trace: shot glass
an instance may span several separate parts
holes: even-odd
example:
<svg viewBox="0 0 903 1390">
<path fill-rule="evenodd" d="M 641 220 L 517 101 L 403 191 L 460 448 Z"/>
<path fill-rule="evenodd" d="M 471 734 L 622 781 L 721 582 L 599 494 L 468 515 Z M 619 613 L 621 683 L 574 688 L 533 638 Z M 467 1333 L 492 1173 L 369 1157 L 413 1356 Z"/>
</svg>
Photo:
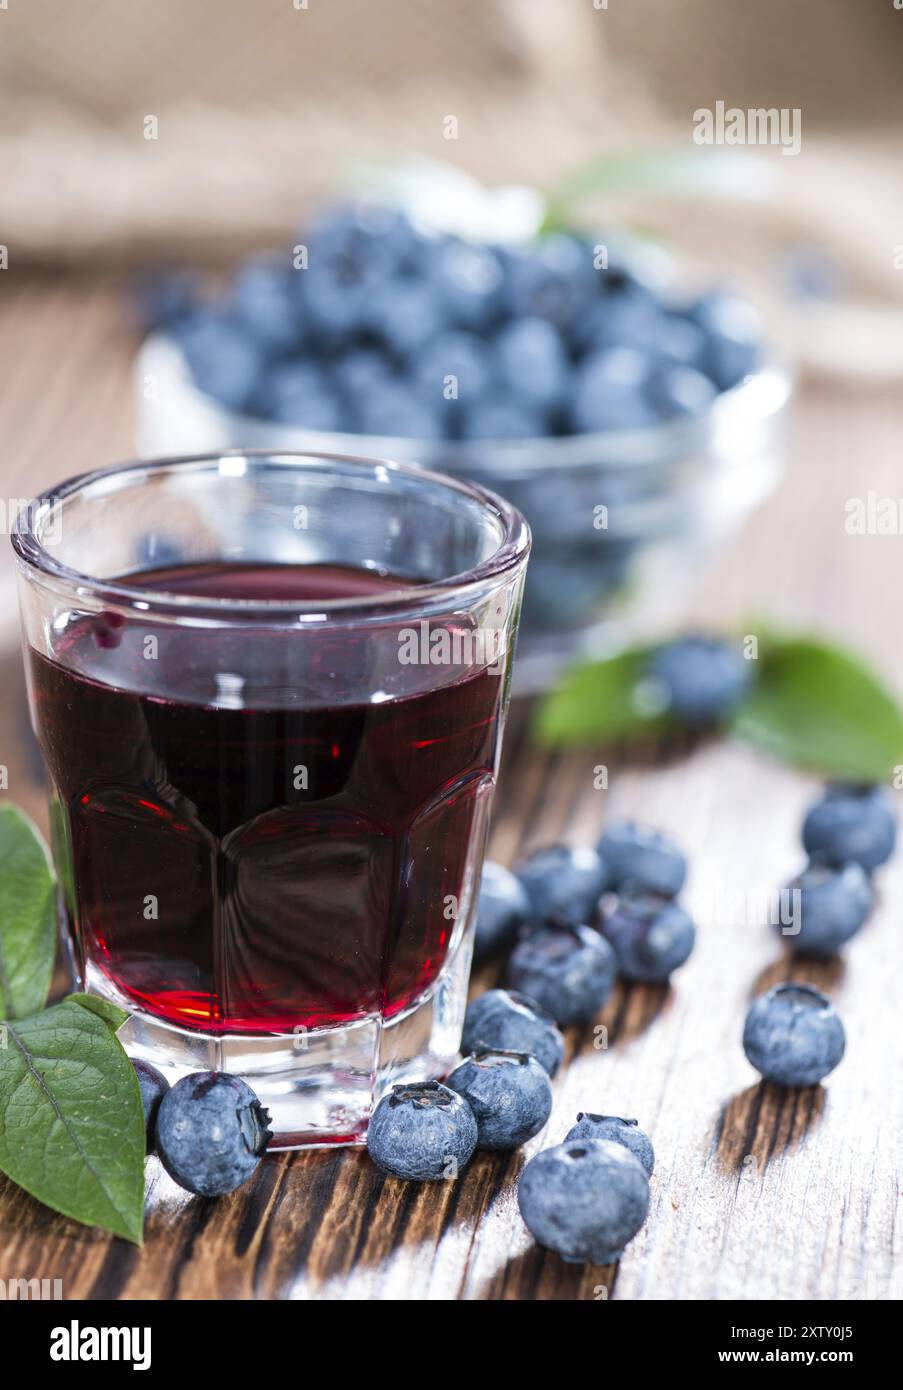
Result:
<svg viewBox="0 0 903 1390">
<path fill-rule="evenodd" d="M 520 513 L 481 488 L 406 465 L 357 458 L 243 451 L 117 466 L 75 478 L 27 505 L 14 531 L 30 711 L 47 769 L 61 920 L 78 984 L 128 1009 L 124 1045 L 174 1079 L 188 1071 L 212 1068 L 242 1075 L 272 1113 L 275 1147 L 361 1143 L 373 1105 L 389 1084 L 444 1075 L 458 1051 L 470 963 L 476 897 L 505 716 L 530 535 Z"/>
</svg>

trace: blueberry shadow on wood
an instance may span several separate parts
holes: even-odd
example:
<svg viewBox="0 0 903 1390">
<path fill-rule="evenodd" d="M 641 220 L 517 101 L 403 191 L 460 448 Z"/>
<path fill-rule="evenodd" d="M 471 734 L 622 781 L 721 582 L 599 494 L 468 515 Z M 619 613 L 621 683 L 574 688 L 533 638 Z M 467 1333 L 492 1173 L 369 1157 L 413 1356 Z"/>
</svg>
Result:
<svg viewBox="0 0 903 1390">
<path fill-rule="evenodd" d="M 799 984 L 810 983 L 828 994 L 837 989 L 843 980 L 846 968 L 845 962 L 838 954 L 825 959 L 792 955 L 789 950 L 758 973 L 752 985 L 749 996 L 751 1000 L 778 984 L 789 982 Z"/>
<path fill-rule="evenodd" d="M 770 1162 L 798 1149 L 807 1135 L 820 1122 L 827 1093 L 822 1085 L 798 1088 L 783 1087 L 772 1083 L 761 1082 L 735 1095 L 722 1109 L 715 1135 L 714 1148 L 715 1162 L 726 1172 L 740 1176 L 764 1171 Z"/>
<path fill-rule="evenodd" d="M 673 992 L 670 986 L 641 985 L 619 980 L 612 995 L 596 1019 L 586 1025 L 566 1030 L 567 1049 L 564 1063 L 566 1067 L 574 1058 L 596 1051 L 606 1051 L 617 1045 L 629 1043 L 643 1034 L 672 1003 Z"/>
<path fill-rule="evenodd" d="M 553 1252 L 534 1244 L 531 1248 L 510 1259 L 498 1273 L 474 1294 L 478 1298 L 493 1301 L 543 1302 L 550 1301 L 605 1301 L 612 1295 L 618 1271 L 618 1265 L 599 1266 L 569 1263 Z"/>
</svg>

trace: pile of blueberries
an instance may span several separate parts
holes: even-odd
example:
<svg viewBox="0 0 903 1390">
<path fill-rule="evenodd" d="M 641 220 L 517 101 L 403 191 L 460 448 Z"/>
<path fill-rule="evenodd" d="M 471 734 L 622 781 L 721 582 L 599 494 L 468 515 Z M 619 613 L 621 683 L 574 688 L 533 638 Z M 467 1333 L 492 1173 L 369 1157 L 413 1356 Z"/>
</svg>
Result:
<svg viewBox="0 0 903 1390">
<path fill-rule="evenodd" d="M 461 1038 L 464 1061 L 445 1079 L 396 1085 L 377 1103 L 369 1124 L 367 1146 L 372 1160 L 387 1174 L 419 1182 L 456 1177 L 477 1150 L 512 1151 L 542 1131 L 552 1111 L 551 1080 L 564 1060 L 563 1027 L 591 1022 L 609 997 L 617 974 L 626 980 L 665 986 L 694 949 L 695 925 L 677 900 L 687 873 L 686 857 L 664 833 L 629 822 L 611 824 L 594 849 L 553 845 L 533 852 L 512 872 L 491 860 L 484 865 L 477 909 L 476 952 L 482 960 L 509 950 L 503 988 L 490 989 L 470 1002 Z M 655 1151 L 635 1119 L 582 1112 L 562 1143 L 538 1153 L 523 1168 L 517 1197 L 524 1222 L 537 1241 L 572 1262 L 612 1263 L 641 1228 L 648 1210 Z M 206 1072 L 185 1075 L 172 1088 L 154 1067 L 135 1061 L 145 1114 L 148 1146 L 179 1185 L 196 1194 L 218 1197 L 251 1178 L 269 1142 L 268 1115 L 245 1082 L 226 1073 Z M 802 831 L 810 865 L 790 887 L 799 889 L 799 932 L 787 938 L 794 955 L 826 958 L 861 928 L 875 899 L 870 876 L 894 852 L 896 820 L 881 788 L 836 785 L 810 809 Z M 816 1085 L 840 1062 L 846 1045 L 843 1026 L 829 999 L 812 984 L 784 982 L 755 999 L 746 1017 L 742 1043 L 748 1059 L 766 1081 L 792 1087 Z"/>
<path fill-rule="evenodd" d="M 321 214 L 292 251 L 247 260 L 221 295 L 212 298 L 191 274 L 150 281 L 142 297 L 145 319 L 180 345 L 196 386 L 228 409 L 292 427 L 424 440 L 513 440 L 653 426 L 662 421 L 703 415 L 718 394 L 735 386 L 761 365 L 762 329 L 755 310 L 732 292 L 718 291 L 690 300 L 675 296 L 659 253 L 636 242 L 606 245 L 577 234 L 551 233 L 521 247 L 481 244 L 419 229 L 403 213 L 384 205 L 361 203 L 334 207 Z"/>
<path fill-rule="evenodd" d="M 630 822 L 612 824 L 595 849 L 552 845 L 529 855 L 514 873 L 491 861 L 484 865 L 477 911 L 476 950 L 480 959 L 510 948 L 504 987 L 483 993 L 467 1007 L 462 1042 L 464 1061 L 445 1081 L 395 1087 L 376 1107 L 368 1132 L 368 1152 L 381 1169 L 396 1176 L 420 1181 L 455 1176 L 476 1149 L 513 1150 L 544 1128 L 553 1107 L 550 1083 L 564 1056 L 563 1027 L 592 1021 L 608 999 L 618 974 L 626 980 L 663 985 L 692 952 L 696 932 L 691 918 L 676 900 L 686 878 L 686 859 L 678 847 L 662 833 Z M 523 1218 L 536 1239 L 572 1262 L 612 1263 L 645 1221 L 654 1156 L 652 1143 L 633 1118 L 581 1113 L 562 1144 L 534 1156 L 522 1173 L 518 1197 Z"/>
<path fill-rule="evenodd" d="M 626 980 L 664 985 L 693 950 L 694 924 L 676 900 L 686 876 L 686 860 L 676 845 L 658 831 L 626 822 L 607 829 L 596 849 L 551 846 L 528 857 L 514 873 L 490 861 L 484 867 L 477 912 L 476 951 L 481 959 L 511 948 L 503 987 L 479 995 L 467 1009 L 462 1044 L 466 1059 L 445 1081 L 397 1087 L 377 1105 L 367 1138 L 371 1157 L 387 1173 L 418 1180 L 455 1176 L 476 1148 L 512 1150 L 543 1129 L 552 1108 L 549 1082 L 565 1055 L 561 1026 L 590 1021 L 605 1002 L 618 972 Z M 525 1164 L 517 1196 L 523 1220 L 537 1241 L 570 1261 L 603 1264 L 615 1261 L 645 1221 L 654 1156 L 651 1143 L 634 1119 L 582 1113 L 561 1144 L 543 1151 Z M 873 896 L 851 891 L 892 854 L 896 835 L 895 819 L 881 790 L 873 787 L 834 787 L 808 812 L 802 837 L 812 862 L 800 879 L 800 931 L 790 939 L 794 954 L 828 956 L 862 925 Z M 766 1081 L 797 1087 L 817 1084 L 841 1061 L 845 1046 L 844 1028 L 830 1000 L 813 985 L 786 982 L 755 999 L 746 1017 L 742 1042 L 748 1059 Z"/>
</svg>

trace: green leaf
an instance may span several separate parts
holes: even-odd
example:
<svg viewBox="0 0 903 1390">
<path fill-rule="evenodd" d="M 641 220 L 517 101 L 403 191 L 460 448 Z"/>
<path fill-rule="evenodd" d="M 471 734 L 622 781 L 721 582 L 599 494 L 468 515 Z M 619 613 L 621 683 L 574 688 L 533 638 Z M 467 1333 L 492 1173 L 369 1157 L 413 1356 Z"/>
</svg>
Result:
<svg viewBox="0 0 903 1390">
<path fill-rule="evenodd" d="M 100 1226 L 140 1245 L 143 1222 L 145 1136 L 143 1111 L 136 1074 L 103 1011 L 85 996 L 73 996 L 35 1016 L 0 1026 L 0 1171 L 48 1207 L 87 1225 Z"/>
<path fill-rule="evenodd" d="M 122 1027 L 129 1017 L 128 1012 L 116 1005 L 98 996 L 79 993 L 75 993 L 68 996 L 68 1000 L 78 1004 L 92 1012 L 105 1021 L 114 1033 Z"/>
<path fill-rule="evenodd" d="M 2 805 L 0 809 L 0 1018 L 14 1018 L 36 1013 L 44 1006 L 50 987 L 56 946 L 56 918 L 55 883 L 46 846 L 33 823 L 14 805 Z"/>
<path fill-rule="evenodd" d="M 675 726 L 662 713 L 662 703 L 644 676 L 651 647 L 632 648 L 610 659 L 580 664 L 566 673 L 560 686 L 546 697 L 538 709 L 534 727 L 537 737 L 546 744 L 578 744 L 593 740 L 633 739 L 657 734 Z"/>
<path fill-rule="evenodd" d="M 771 634 L 761 639 L 757 682 L 730 725 L 734 734 L 775 757 L 841 780 L 888 781 L 896 765 L 903 764 L 903 713 L 894 697 L 871 671 L 852 654 L 822 639 L 801 637 L 781 637 Z"/>
<path fill-rule="evenodd" d="M 760 198 L 766 197 L 773 187 L 773 172 L 767 162 L 746 152 L 741 156 L 734 150 L 711 148 L 694 150 L 668 149 L 655 151 L 641 150 L 596 157 L 568 173 L 550 192 L 542 231 L 569 229 L 579 222 L 578 207 L 589 196 L 640 190 L 646 193 L 680 194 L 701 193 L 711 197 Z"/>
</svg>

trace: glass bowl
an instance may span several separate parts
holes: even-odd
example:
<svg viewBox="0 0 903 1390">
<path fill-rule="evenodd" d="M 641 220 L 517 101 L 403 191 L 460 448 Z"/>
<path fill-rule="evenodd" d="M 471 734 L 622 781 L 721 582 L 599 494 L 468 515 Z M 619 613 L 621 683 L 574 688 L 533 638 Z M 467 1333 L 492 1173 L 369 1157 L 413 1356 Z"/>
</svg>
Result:
<svg viewBox="0 0 903 1390">
<path fill-rule="evenodd" d="M 181 352 L 172 340 L 158 333 L 144 343 L 135 366 L 139 451 L 150 456 L 246 447 L 368 455 L 416 463 L 478 483 L 502 495 L 523 512 L 533 531 L 514 685 L 521 693 L 548 688 L 568 660 L 611 650 L 676 621 L 689 590 L 715 551 L 774 488 L 784 466 L 786 418 L 793 385 L 789 369 L 775 358 L 738 386 L 721 394 L 704 416 L 626 432 L 605 432 L 507 442 L 460 442 L 377 437 L 305 430 L 231 412 L 195 387 Z"/>
</svg>

